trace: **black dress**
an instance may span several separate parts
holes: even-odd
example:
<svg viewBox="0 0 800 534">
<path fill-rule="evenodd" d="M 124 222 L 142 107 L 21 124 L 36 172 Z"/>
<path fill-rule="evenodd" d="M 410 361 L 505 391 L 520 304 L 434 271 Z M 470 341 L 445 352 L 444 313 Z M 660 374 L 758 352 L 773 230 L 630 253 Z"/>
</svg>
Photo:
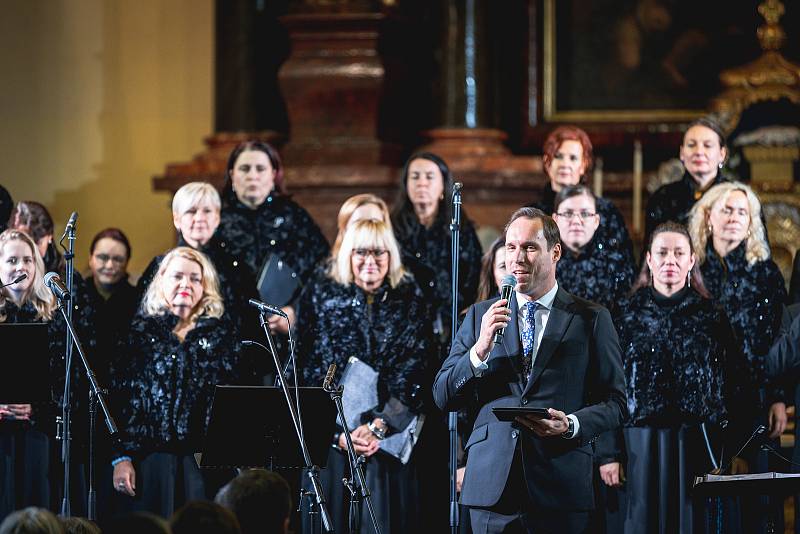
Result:
<svg viewBox="0 0 800 534">
<path fill-rule="evenodd" d="M 124 511 L 148 511 L 167 518 L 188 500 L 208 498 L 204 481 L 192 455 L 201 449 L 210 414 L 211 402 L 215 385 L 237 383 L 239 379 L 240 350 L 235 328 L 227 319 L 200 317 L 182 343 L 172 332 L 179 318 L 171 314 L 157 316 L 136 315 L 127 342 L 122 344 L 113 363 L 111 396 L 122 438 L 114 457 L 131 456 L 136 472 L 136 497 L 119 496 L 119 510 Z"/>
<path fill-rule="evenodd" d="M 320 386 L 330 364 L 336 363 L 341 373 L 351 356 L 355 356 L 378 372 L 378 407 L 361 415 L 362 422 L 370 422 L 375 417 L 384 417 L 393 433 L 404 429 L 415 415 L 420 413 L 421 388 L 426 357 L 431 345 L 429 313 L 421 292 L 413 281 L 405 280 L 392 289 L 386 281 L 375 293 L 368 294 L 354 284 L 344 286 L 326 277 L 317 279 L 305 288 L 298 303 L 297 340 L 298 367 L 303 380 L 307 386 Z M 367 460 L 365 468 L 367 481 L 382 532 L 409 532 L 420 524 L 418 494 L 414 454 L 406 465 L 380 450 Z M 322 472 L 322 480 L 336 532 L 347 532 L 347 505 L 349 500 L 340 480 L 349 470 L 346 454 L 339 450 L 333 439 L 327 467 Z M 370 531 L 370 521 L 365 504 L 362 510 L 362 531 Z"/>
<path fill-rule="evenodd" d="M 450 221 L 440 212 L 430 228 L 422 226 L 413 212 L 405 212 L 393 218 L 394 231 L 401 247 L 403 265 L 410 270 L 429 302 L 433 302 L 432 311 L 434 336 L 439 349 L 430 350 L 425 385 L 427 427 L 417 448 L 417 460 L 421 475 L 420 481 L 422 513 L 433 530 L 444 530 L 448 524 L 448 465 L 442 459 L 448 456 L 448 437 L 446 416 L 437 409 L 431 398 L 432 385 L 437 371 L 449 352 L 452 320 L 451 253 L 452 236 L 449 226 Z M 458 298 L 457 310 L 464 310 L 476 300 L 479 281 L 482 250 L 474 226 L 466 216 L 462 214 L 460 239 Z"/>
<path fill-rule="evenodd" d="M 316 265 L 329 255 L 330 248 L 319 228 L 305 209 L 286 196 L 271 194 L 261 205 L 254 209 L 245 206 L 236 196 L 232 190 L 228 189 L 223 198 L 220 224 L 216 232 L 219 246 L 232 256 L 243 259 L 252 272 L 257 278 L 269 254 L 275 254 L 293 269 L 303 283 L 310 277 Z M 284 303 L 272 303 L 280 305 Z"/>
<path fill-rule="evenodd" d="M 615 324 L 619 332 L 625 368 L 629 418 L 624 429 L 624 448 L 617 432 L 614 446 L 608 447 L 609 434 L 604 434 L 598 444 L 598 454 L 609 459 L 627 459 L 625 491 L 628 495 L 623 532 L 679 533 L 684 534 L 706 532 L 709 526 L 709 518 L 704 501 L 691 497 L 693 475 L 708 473 L 713 468 L 702 438 L 703 425 L 715 437 L 713 424 L 727 418 L 727 404 L 735 388 L 731 379 L 741 368 L 741 357 L 732 341 L 731 327 L 722 309 L 690 288 L 685 288 L 671 297 L 661 295 L 651 288 L 642 288 L 621 304 Z M 712 450 L 719 451 L 718 443 Z"/>
<path fill-rule="evenodd" d="M 577 253 L 565 247 L 557 264 L 557 277 L 559 285 L 572 294 L 600 304 L 612 311 L 629 291 L 634 277 L 634 269 L 632 258 L 621 250 L 608 245 L 596 234 L 588 244 Z"/>
<path fill-rule="evenodd" d="M 785 402 L 786 396 L 782 387 L 774 383 L 764 388 L 768 382 L 765 373 L 765 358 L 780 330 L 783 307 L 787 297 L 785 282 L 776 264 L 770 259 L 749 264 L 745 256 L 746 240 L 722 259 L 718 256 L 711 243 L 707 245 L 705 262 L 700 266 L 706 288 L 721 304 L 730 320 L 736 340 L 747 360 L 747 375 L 749 379 L 749 391 L 742 392 L 747 398 L 739 396 L 742 408 L 749 407 L 764 411 L 774 402 Z M 765 394 L 760 397 L 755 394 L 763 388 Z"/>
<path fill-rule="evenodd" d="M 412 274 L 425 295 L 435 303 L 432 310 L 435 323 L 434 330 L 443 346 L 445 356 L 449 346 L 452 310 L 451 285 L 452 256 L 451 251 L 452 236 L 448 221 L 440 214 L 429 229 L 420 223 L 414 214 L 405 213 L 393 219 L 394 232 L 401 248 L 403 264 Z M 482 249 L 473 224 L 465 216 L 462 220 L 460 238 L 458 310 L 463 310 L 475 301 L 479 281 Z"/>
<path fill-rule="evenodd" d="M 86 289 L 92 301 L 96 304 L 95 321 L 95 330 L 97 334 L 97 359 L 93 364 L 101 386 L 109 387 L 109 368 L 112 354 L 118 343 L 119 339 L 127 337 L 131 322 L 140 304 L 139 294 L 136 288 L 128 282 L 127 278 L 119 281 L 112 289 L 110 296 L 106 299 L 97 291 L 93 278 L 86 278 Z"/>
<path fill-rule="evenodd" d="M 606 247 L 617 250 L 627 259 L 623 261 L 633 263 L 633 246 L 622 214 L 611 201 L 599 196 L 596 200 L 596 209 L 600 219 L 600 225 L 595 234 L 598 243 L 602 243 Z M 532 203 L 527 206 L 540 209 L 552 217 L 556 194 L 552 189 L 549 181 L 543 189 L 541 199 L 537 202 Z"/>
<path fill-rule="evenodd" d="M 780 330 L 783 309 L 787 296 L 784 280 L 776 264 L 770 258 L 750 264 L 746 259 L 746 240 L 723 258 L 718 257 L 712 243 L 707 244 L 705 262 L 700 267 L 706 287 L 722 306 L 730 320 L 736 341 L 746 359 L 747 364 L 742 376 L 747 378 L 742 382 L 732 407 L 739 416 L 729 430 L 742 444 L 758 425 L 769 426 L 767 415 L 769 407 L 776 402 L 787 402 L 787 396 L 783 383 L 768 380 L 765 374 L 765 358 Z M 765 532 L 769 500 L 765 498 L 742 499 L 742 507 L 744 532 Z M 750 472 L 764 472 L 777 469 L 770 465 L 768 452 L 752 447 L 741 455 L 749 462 Z M 775 502 L 776 510 L 781 507 Z M 779 446 L 777 439 L 773 444 Z"/>
<path fill-rule="evenodd" d="M 0 420 L 0 523 L 11 512 L 29 506 L 45 507 L 56 511 L 57 500 L 55 494 L 58 479 L 54 477 L 60 465 L 52 451 L 58 448 L 54 439 L 55 419 L 57 408 L 55 400 L 62 395 L 55 384 L 52 393 L 54 401 L 43 405 L 34 405 L 30 422 Z M 50 352 L 51 379 L 57 379 L 63 374 L 64 334 L 64 323 L 60 316 L 56 316 L 48 324 L 48 333 Z M 8 300 L 4 310 L 6 317 L 3 324 L 31 323 L 45 322 L 36 318 L 37 313 L 32 304 L 26 303 L 21 308 Z M 25 355 L 11 355 L 16 358 Z"/>
</svg>

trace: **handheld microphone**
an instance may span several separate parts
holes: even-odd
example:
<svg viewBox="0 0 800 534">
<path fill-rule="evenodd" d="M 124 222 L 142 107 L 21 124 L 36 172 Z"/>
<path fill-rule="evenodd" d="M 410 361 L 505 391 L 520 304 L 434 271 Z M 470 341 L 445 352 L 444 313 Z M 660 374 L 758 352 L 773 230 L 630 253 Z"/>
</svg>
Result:
<svg viewBox="0 0 800 534">
<path fill-rule="evenodd" d="M 0 289 L 13 285 L 14 285 L 26 279 L 27 279 L 28 275 L 25 273 L 21 274 L 21 275 L 11 282 L 4 284 L 0 286 Z"/>
<path fill-rule="evenodd" d="M 330 391 L 331 386 L 337 367 L 335 363 L 331 363 L 329 367 L 323 382 L 323 390 Z"/>
<path fill-rule="evenodd" d="M 509 301 L 508 307 L 510 307 L 510 301 L 513 294 L 513 290 L 517 283 L 516 279 L 513 275 L 507 274 L 501 281 L 500 298 Z M 505 328 L 501 328 L 496 331 L 492 342 L 496 345 L 502 343 Z"/>
<path fill-rule="evenodd" d="M 46 286 L 50 288 L 59 300 L 70 300 L 71 296 L 68 290 L 61 280 L 58 274 L 54 272 L 49 272 L 45 275 L 43 280 Z"/>
<path fill-rule="evenodd" d="M 460 193 L 463 188 L 463 183 L 459 182 L 455 182 L 453 185 L 453 192 L 456 193 Z"/>
<path fill-rule="evenodd" d="M 255 299 L 249 299 L 249 304 L 257 308 L 262 312 L 270 313 L 288 319 L 288 317 L 286 313 L 282 311 L 279 307 L 270 305 Z"/>
</svg>

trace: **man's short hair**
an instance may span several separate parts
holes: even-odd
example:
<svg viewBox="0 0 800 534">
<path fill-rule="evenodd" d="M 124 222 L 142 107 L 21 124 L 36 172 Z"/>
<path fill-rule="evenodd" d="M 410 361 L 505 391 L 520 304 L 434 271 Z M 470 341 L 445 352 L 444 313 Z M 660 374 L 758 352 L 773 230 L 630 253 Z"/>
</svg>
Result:
<svg viewBox="0 0 800 534">
<path fill-rule="evenodd" d="M 556 244 L 561 244 L 560 234 L 559 229 L 553 218 L 537 208 L 529 207 L 523 207 L 513 213 L 504 228 L 503 235 L 505 236 L 511 224 L 518 219 L 522 218 L 526 218 L 534 220 L 541 219 L 543 227 L 543 232 L 547 245 L 548 250 L 552 250 Z"/>
<path fill-rule="evenodd" d="M 262 469 L 245 470 L 220 490 L 216 496 L 215 501 L 233 512 L 237 516 L 243 534 L 252 534 L 264 532 L 283 532 L 284 525 L 290 513 L 292 506 L 292 502 L 289 485 L 283 477 L 276 473 Z"/>
</svg>

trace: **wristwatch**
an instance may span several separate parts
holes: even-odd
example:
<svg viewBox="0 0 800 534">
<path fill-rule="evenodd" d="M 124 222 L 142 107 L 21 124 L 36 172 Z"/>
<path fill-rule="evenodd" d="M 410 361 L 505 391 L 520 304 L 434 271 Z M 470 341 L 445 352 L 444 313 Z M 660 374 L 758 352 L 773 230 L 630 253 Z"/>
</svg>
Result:
<svg viewBox="0 0 800 534">
<path fill-rule="evenodd" d="M 367 428 L 375 435 L 378 440 L 383 440 L 386 436 L 386 431 L 388 426 L 383 418 L 379 418 L 383 426 L 381 427 L 374 424 L 374 421 L 367 424 Z"/>
<path fill-rule="evenodd" d="M 568 420 L 568 426 L 566 432 L 562 433 L 561 436 L 564 439 L 570 439 L 574 437 L 574 433 L 575 431 L 574 426 L 574 422 L 572 418 L 567 418 Z"/>
</svg>

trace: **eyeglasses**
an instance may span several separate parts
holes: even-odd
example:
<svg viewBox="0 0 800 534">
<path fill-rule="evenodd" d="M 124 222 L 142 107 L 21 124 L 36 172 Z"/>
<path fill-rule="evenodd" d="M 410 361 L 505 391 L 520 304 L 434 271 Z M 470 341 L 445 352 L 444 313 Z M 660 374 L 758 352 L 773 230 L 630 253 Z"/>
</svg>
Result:
<svg viewBox="0 0 800 534">
<path fill-rule="evenodd" d="M 95 257 L 101 264 L 106 264 L 109 260 L 116 264 L 120 265 L 125 263 L 126 258 L 119 256 L 112 256 L 105 254 L 96 254 Z"/>
<path fill-rule="evenodd" d="M 384 249 L 371 249 L 357 248 L 352 251 L 353 255 L 360 259 L 365 259 L 371 255 L 376 261 L 384 258 L 388 254 L 388 250 Z"/>
<path fill-rule="evenodd" d="M 597 215 L 597 214 L 593 212 L 583 211 L 577 212 L 569 210 L 570 211 L 560 212 L 555 214 L 566 219 L 571 220 L 575 217 L 579 217 L 582 220 L 586 220 Z"/>
</svg>

